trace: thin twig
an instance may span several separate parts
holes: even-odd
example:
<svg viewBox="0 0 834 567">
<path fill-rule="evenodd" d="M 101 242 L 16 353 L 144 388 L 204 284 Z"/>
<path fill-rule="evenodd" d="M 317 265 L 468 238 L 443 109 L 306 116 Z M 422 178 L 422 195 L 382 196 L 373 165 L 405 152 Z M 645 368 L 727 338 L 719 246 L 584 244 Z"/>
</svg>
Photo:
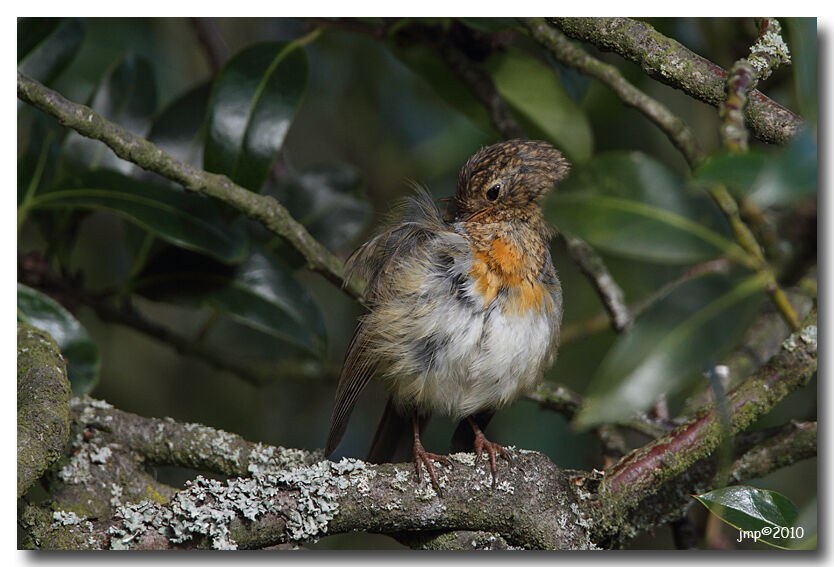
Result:
<svg viewBox="0 0 834 567">
<path fill-rule="evenodd" d="M 564 35 L 541 18 L 520 18 L 520 22 L 527 28 L 533 38 L 550 52 L 562 64 L 574 68 L 583 73 L 596 78 L 613 90 L 625 104 L 636 109 L 645 115 L 663 131 L 669 139 L 681 152 L 692 168 L 703 159 L 704 155 L 692 131 L 686 123 L 669 110 L 666 106 L 641 91 L 624 78 L 618 69 L 591 56 L 568 40 Z"/>
<path fill-rule="evenodd" d="M 213 73 L 217 74 L 223 66 L 229 57 L 229 48 L 219 31 L 215 22 L 212 18 L 200 17 L 192 17 L 190 21 L 195 30 L 198 39 L 202 45 L 207 56 Z"/>
</svg>

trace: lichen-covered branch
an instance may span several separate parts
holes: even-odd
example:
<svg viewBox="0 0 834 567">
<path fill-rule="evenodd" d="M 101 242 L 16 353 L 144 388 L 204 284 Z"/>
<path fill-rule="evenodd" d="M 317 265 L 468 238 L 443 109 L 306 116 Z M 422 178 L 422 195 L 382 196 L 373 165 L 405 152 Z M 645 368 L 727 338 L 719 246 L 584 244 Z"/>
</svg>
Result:
<svg viewBox="0 0 834 567">
<path fill-rule="evenodd" d="M 725 86 L 727 74 L 725 70 L 691 51 L 676 41 L 661 34 L 648 24 L 628 18 L 548 18 L 548 21 L 572 38 L 590 43 L 603 50 L 611 51 L 639 65 L 648 75 L 697 99 L 717 107 L 726 99 Z M 756 138 L 769 143 L 784 143 L 793 137 L 803 123 L 799 116 L 770 99 L 756 89 L 751 94 L 745 112 L 746 123 Z"/>
<path fill-rule="evenodd" d="M 243 440 L 206 427 L 142 418 L 114 410 L 101 402 L 87 399 L 76 401 L 77 419 L 84 422 L 83 446 L 72 458 L 76 462 L 83 458 L 93 484 L 112 487 L 98 476 L 120 466 L 114 445 L 118 439 L 125 448 L 149 452 L 149 461 L 202 464 L 231 471 L 242 468 L 248 459 L 251 478 L 236 478 L 223 482 L 198 477 L 179 492 L 166 498 L 122 498 L 111 514 L 86 512 L 77 506 L 68 510 L 63 499 L 54 503 L 54 515 L 32 505 L 25 510 L 21 522 L 30 530 L 30 541 L 45 549 L 87 549 L 260 548 L 282 543 L 297 544 L 329 534 L 361 530 L 381 533 L 424 532 L 427 543 L 432 532 L 456 530 L 494 532 L 516 547 L 581 549 L 591 547 L 580 519 L 573 512 L 576 504 L 565 474 L 541 454 L 513 449 L 514 466 L 501 465 L 499 484 L 494 489 L 486 458 L 477 459 L 471 454 L 453 454 L 454 469 L 438 467 L 443 496 L 439 497 L 430 483 L 415 481 L 413 463 L 372 466 L 349 458 L 337 463 L 316 460 L 308 453 L 292 451 L 281 461 L 278 448 L 261 447 L 255 460 Z M 65 471 L 80 469 L 70 461 L 58 476 L 68 484 L 75 478 Z M 192 452 L 199 457 L 194 461 L 176 454 Z M 211 448 L 213 438 L 219 448 Z"/>
<path fill-rule="evenodd" d="M 638 110 L 655 123 L 681 152 L 692 168 L 703 159 L 704 155 L 691 129 L 677 116 L 661 103 L 642 92 L 624 78 L 618 69 L 591 56 L 568 40 L 564 35 L 546 22 L 544 18 L 519 18 L 520 22 L 525 26 L 535 40 L 547 49 L 561 63 L 599 80 L 613 90 L 625 104 Z"/>
<path fill-rule="evenodd" d="M 720 107 L 723 120 L 721 128 L 721 136 L 724 144 L 731 152 L 746 152 L 748 145 L 748 134 L 744 122 L 744 112 L 748 99 L 749 92 L 757 85 L 758 81 L 766 79 L 774 69 L 783 63 L 790 63 L 790 57 L 787 46 L 782 39 L 780 23 L 774 18 L 762 18 L 759 23 L 760 34 L 756 42 L 750 49 L 751 56 L 737 60 L 731 69 L 726 81 L 727 98 Z"/>
<path fill-rule="evenodd" d="M 303 255 L 309 268 L 320 273 L 340 287 L 344 284 L 344 267 L 342 262 L 311 236 L 304 226 L 293 218 L 275 198 L 255 193 L 235 184 L 226 176 L 207 172 L 175 159 L 151 143 L 128 132 L 119 125 L 106 120 L 88 107 L 74 103 L 34 80 L 18 72 L 17 81 L 18 98 L 25 102 L 58 119 L 60 123 L 86 137 L 102 141 L 119 157 L 181 184 L 187 190 L 203 194 L 221 201 L 264 225 L 267 229 L 284 239 Z M 359 285 L 351 281 L 344 287 L 350 295 L 361 300 Z"/>
<path fill-rule="evenodd" d="M 61 456 L 69 438 L 69 414 L 68 403 L 71 391 L 66 372 L 66 364 L 54 339 L 46 332 L 25 323 L 18 323 L 17 334 L 17 497 L 23 495 L 42 475 L 47 468 Z"/>
<path fill-rule="evenodd" d="M 454 469 L 438 465 L 442 497 L 425 481 L 417 483 L 412 463 L 372 465 L 348 458 L 338 463 L 319 461 L 316 453 L 251 444 L 238 436 L 200 425 L 136 416 L 89 398 L 76 398 L 71 402 L 74 439 L 68 455 L 48 484 L 51 500 L 45 508 L 30 503 L 20 508 L 18 522 L 25 532 L 24 546 L 46 549 L 258 549 L 277 545 L 294 546 L 331 534 L 364 531 L 389 534 L 413 546 L 436 549 L 505 548 L 588 549 L 634 535 L 638 531 L 668 523 L 686 504 L 689 493 L 708 486 L 716 471 L 716 459 L 709 453 L 686 466 L 673 482 L 660 483 L 660 491 L 645 491 L 640 505 L 613 519 L 597 504 L 610 498 L 604 473 L 561 470 L 542 454 L 511 448 L 514 463 L 499 465 L 499 484 L 493 489 L 487 460 L 468 453 L 453 454 Z M 738 436 L 732 480 L 743 481 L 815 454 L 816 428 L 811 424 L 790 424 L 781 429 Z M 146 470 L 147 464 L 170 464 L 243 476 L 221 482 L 198 476 L 178 492 L 153 480 Z M 677 499 L 661 497 L 674 488 Z"/>
</svg>

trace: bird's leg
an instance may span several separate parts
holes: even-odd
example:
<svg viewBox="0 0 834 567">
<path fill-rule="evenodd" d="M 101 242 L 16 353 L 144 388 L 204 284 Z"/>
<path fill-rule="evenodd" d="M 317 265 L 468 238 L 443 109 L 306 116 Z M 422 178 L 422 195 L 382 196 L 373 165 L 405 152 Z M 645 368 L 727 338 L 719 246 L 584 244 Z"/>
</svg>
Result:
<svg viewBox="0 0 834 567">
<path fill-rule="evenodd" d="M 452 466 L 449 457 L 428 452 L 423 447 L 420 438 L 419 415 L 415 412 L 413 418 L 414 444 L 413 450 L 414 454 L 418 483 L 422 483 L 422 478 L 421 463 L 425 466 L 431 480 L 433 486 L 438 493 L 440 493 L 440 489 L 432 461 L 437 461 L 442 462 L 447 465 Z"/>
<path fill-rule="evenodd" d="M 511 457 L 502 446 L 497 443 L 492 442 L 488 440 L 473 418 L 470 415 L 467 419 L 473 429 L 475 438 L 474 441 L 474 447 L 476 455 L 479 459 L 484 450 L 488 453 L 490 460 L 490 466 L 493 480 L 492 484 L 493 488 L 496 486 L 497 478 L 496 451 L 509 462 L 512 462 Z"/>
</svg>

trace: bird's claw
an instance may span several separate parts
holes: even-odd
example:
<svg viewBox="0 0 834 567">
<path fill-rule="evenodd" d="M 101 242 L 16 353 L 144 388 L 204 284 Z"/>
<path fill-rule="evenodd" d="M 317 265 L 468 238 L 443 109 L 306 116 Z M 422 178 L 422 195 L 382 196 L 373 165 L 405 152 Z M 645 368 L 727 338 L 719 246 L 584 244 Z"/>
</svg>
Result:
<svg viewBox="0 0 834 567">
<path fill-rule="evenodd" d="M 441 494 L 441 490 L 438 482 L 436 473 L 434 469 L 434 465 L 432 461 L 440 462 L 452 468 L 452 463 L 448 456 L 431 453 L 427 451 L 420 445 L 415 444 L 414 451 L 415 464 L 418 483 L 422 485 L 422 477 L 421 464 L 425 466 L 435 491 Z"/>
<path fill-rule="evenodd" d="M 490 468 L 492 476 L 492 486 L 494 489 L 497 485 L 497 475 L 496 452 L 511 464 L 514 462 L 509 453 L 499 444 L 489 441 L 479 429 L 475 434 L 474 446 L 476 457 L 480 458 L 485 449 L 489 456 L 490 462 Z"/>
</svg>

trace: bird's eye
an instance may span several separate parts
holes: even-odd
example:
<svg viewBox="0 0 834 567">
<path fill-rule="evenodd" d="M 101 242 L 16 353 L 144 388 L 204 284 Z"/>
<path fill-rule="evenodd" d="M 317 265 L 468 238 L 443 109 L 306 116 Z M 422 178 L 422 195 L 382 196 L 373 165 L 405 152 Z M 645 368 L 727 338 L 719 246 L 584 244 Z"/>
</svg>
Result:
<svg viewBox="0 0 834 567">
<path fill-rule="evenodd" d="M 500 182 L 492 186 L 486 193 L 486 198 L 490 201 L 495 201 L 498 197 L 500 192 L 501 186 Z"/>
</svg>

